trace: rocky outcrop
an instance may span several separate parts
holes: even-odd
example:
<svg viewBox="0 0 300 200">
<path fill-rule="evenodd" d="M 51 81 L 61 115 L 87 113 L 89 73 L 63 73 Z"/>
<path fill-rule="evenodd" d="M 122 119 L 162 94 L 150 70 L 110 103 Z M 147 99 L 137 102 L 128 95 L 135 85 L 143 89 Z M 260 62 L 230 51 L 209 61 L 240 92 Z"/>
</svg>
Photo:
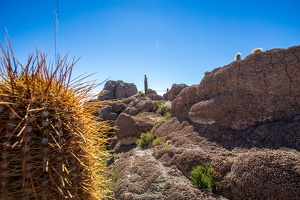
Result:
<svg viewBox="0 0 300 200">
<path fill-rule="evenodd" d="M 184 84 L 173 84 L 170 90 L 166 92 L 163 96 L 164 99 L 168 101 L 173 101 L 184 88 L 188 87 L 188 85 Z"/>
<path fill-rule="evenodd" d="M 129 115 L 125 113 L 121 113 L 117 119 L 116 122 L 118 129 L 116 132 L 116 135 L 119 141 L 122 145 L 128 145 L 135 144 L 137 140 L 141 135 L 143 133 L 150 131 L 154 126 L 154 122 L 161 119 L 161 116 L 156 114 L 149 114 L 135 117 Z"/>
<path fill-rule="evenodd" d="M 118 116 L 118 114 L 114 112 L 112 112 L 112 107 L 109 105 L 104 106 L 99 112 L 98 111 L 99 117 L 103 120 L 116 120 Z"/>
<path fill-rule="evenodd" d="M 234 200 L 247 199 L 298 199 L 300 196 L 300 152 L 287 149 L 281 150 L 257 149 L 253 149 L 236 158 L 232 166 L 230 173 L 222 180 L 224 195 Z"/>
<path fill-rule="evenodd" d="M 124 111 L 124 113 L 128 114 L 132 116 L 134 116 L 138 114 L 138 113 L 145 112 L 153 112 L 155 108 L 155 104 L 150 98 L 146 97 L 143 97 L 129 103 L 127 107 Z"/>
<path fill-rule="evenodd" d="M 116 163 L 121 175 L 116 186 L 116 193 L 117 199 L 124 199 L 134 198 L 139 199 L 139 196 L 153 198 L 164 199 L 166 196 L 164 185 L 168 182 L 162 181 L 158 183 L 156 177 L 161 177 L 171 170 L 175 173 L 165 179 L 173 181 L 173 187 L 177 188 L 176 184 L 179 179 L 184 182 L 188 181 L 187 177 L 194 166 L 203 164 L 205 162 L 211 163 L 215 171 L 214 178 L 219 184 L 219 195 L 215 195 L 203 190 L 199 190 L 195 193 L 194 188 L 189 185 L 184 184 L 180 186 L 182 191 L 189 191 L 191 196 L 179 196 L 178 199 L 203 199 L 205 194 L 210 199 L 249 199 L 294 199 L 300 195 L 300 152 L 289 148 L 271 149 L 253 147 L 249 148 L 237 146 L 231 150 L 225 148 L 218 142 L 209 140 L 200 133 L 195 131 L 193 125 L 186 121 L 181 123 L 176 117 L 152 129 L 157 137 L 161 138 L 163 142 L 172 141 L 172 146 L 168 148 L 159 147 L 144 151 L 135 149 L 129 152 Z M 156 192 L 152 190 L 148 190 L 141 186 L 138 191 L 138 185 L 145 185 L 158 188 Z M 166 199 L 177 199 L 172 196 Z M 171 195 L 175 192 L 174 190 L 168 194 Z M 130 177 L 140 177 L 136 179 Z M 148 171 L 149 168 L 154 171 Z M 163 196 L 154 196 L 158 194 Z M 145 172 L 138 171 L 138 169 Z"/>
<path fill-rule="evenodd" d="M 264 52 L 249 55 L 243 60 L 233 62 L 226 66 L 214 70 L 205 76 L 199 85 L 184 88 L 180 94 L 174 101 L 172 107 L 172 116 L 175 116 L 182 120 L 190 120 L 195 123 L 200 124 L 219 124 L 223 126 L 238 130 L 246 129 L 253 125 L 261 124 L 272 121 L 288 120 L 300 114 L 300 45 L 286 49 L 275 49 Z"/>
<path fill-rule="evenodd" d="M 234 199 L 297 199 L 300 195 L 300 95 L 300 46 L 284 49 L 275 49 L 250 55 L 243 60 L 239 60 L 221 68 L 216 69 L 206 75 L 200 84 L 184 88 L 173 101 L 171 110 L 172 118 L 153 127 L 152 132 L 165 143 L 171 141 L 171 147 L 158 146 L 147 150 L 135 149 L 125 154 L 124 158 L 117 161 L 115 166 L 120 172 L 120 177 L 117 182 L 115 192 L 117 199 Z M 194 166 L 203 164 L 205 162 L 210 162 L 214 169 L 214 178 L 219 184 L 218 195 L 214 195 L 204 190 L 196 190 L 187 183 L 190 172 Z M 171 187 L 167 179 L 172 181 Z"/>
<path fill-rule="evenodd" d="M 146 200 L 169 199 L 184 200 L 221 199 L 226 199 L 218 195 L 215 195 L 209 192 L 203 192 L 192 186 L 189 182 L 181 173 L 178 169 L 164 166 L 152 156 L 152 150 L 143 150 L 135 149 L 132 150 L 115 163 L 115 171 L 119 171 L 119 176 L 115 185 L 115 195 L 116 199 L 129 200 Z"/>
<path fill-rule="evenodd" d="M 146 96 L 152 100 L 161 100 L 164 98 L 162 96 L 158 95 L 156 91 L 152 89 L 149 88 L 147 91 L 147 92 Z"/>
<path fill-rule="evenodd" d="M 103 120 L 109 120 L 113 121 L 117 119 L 119 114 L 126 108 L 126 104 L 125 104 L 121 102 L 116 101 L 113 101 L 106 103 L 106 105 L 102 107 L 101 108 L 95 115 L 100 117 L 102 121 Z"/>
<path fill-rule="evenodd" d="M 244 143 L 235 143 L 235 138 L 227 137 L 231 142 L 237 145 L 232 149 L 225 148 L 222 143 L 217 140 L 212 141 L 206 138 L 204 128 L 201 133 L 195 131 L 193 125 L 186 121 L 181 123 L 177 118 L 173 118 L 155 129 L 155 135 L 164 141 L 171 140 L 173 145 L 169 148 L 156 149 L 153 154 L 158 161 L 162 162 L 164 166 L 175 166 L 184 176 L 188 177 L 192 167 L 203 164 L 205 162 L 210 162 L 213 166 L 215 170 L 215 178 L 219 183 L 219 193 L 230 199 L 293 199 L 300 194 L 300 155 L 299 151 L 290 148 L 282 147 L 276 150 L 271 146 L 267 146 L 272 149 L 260 148 L 247 146 L 247 140 L 244 140 Z"/>
<path fill-rule="evenodd" d="M 122 81 L 114 81 L 110 80 L 108 81 L 107 81 L 102 91 L 98 97 L 98 100 L 102 101 L 103 100 L 117 99 L 121 99 L 129 97 L 135 95 L 138 91 L 136 85 L 132 83 L 126 83 Z"/>
<path fill-rule="evenodd" d="M 194 166 L 203 164 L 205 162 L 210 162 L 215 169 L 216 173 L 215 175 L 218 181 L 226 174 L 230 171 L 231 166 L 232 162 L 232 152 L 212 141 L 210 141 L 206 138 L 200 135 L 198 132 L 194 131 L 194 127 L 189 123 L 185 121 L 181 123 L 177 118 L 173 118 L 154 129 L 156 137 L 160 138 L 165 142 L 169 140 L 172 141 L 172 147 L 168 148 L 164 148 L 154 151 L 153 156 L 167 166 L 175 166 L 187 177 Z"/>
</svg>

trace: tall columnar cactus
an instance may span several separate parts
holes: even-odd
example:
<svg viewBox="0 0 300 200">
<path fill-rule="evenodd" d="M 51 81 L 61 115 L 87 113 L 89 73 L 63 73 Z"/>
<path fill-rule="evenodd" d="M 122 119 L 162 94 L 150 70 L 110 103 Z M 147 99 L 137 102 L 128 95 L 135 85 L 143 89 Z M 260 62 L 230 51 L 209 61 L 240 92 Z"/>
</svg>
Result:
<svg viewBox="0 0 300 200">
<path fill-rule="evenodd" d="M 148 83 L 147 79 L 149 79 L 145 76 L 147 75 L 144 75 L 144 88 L 145 94 L 147 94 L 148 88 Z"/>
<path fill-rule="evenodd" d="M 97 122 L 92 115 L 96 103 L 86 103 L 86 99 L 95 85 L 85 85 L 81 83 L 82 79 L 70 81 L 73 66 L 75 62 L 69 65 L 65 59 L 61 59 L 57 67 L 48 68 L 45 55 L 39 51 L 35 56 L 31 55 L 26 66 L 20 64 L 14 65 L 17 61 L 14 57 L 9 44 L 6 52 L 1 45 L 3 53 L 0 68 L 0 199 L 40 199 L 44 200 L 57 199 L 102 199 L 105 191 L 105 176 L 105 161 L 107 157 L 107 152 L 103 150 L 107 139 L 106 134 L 109 128 L 105 122 Z"/>
</svg>

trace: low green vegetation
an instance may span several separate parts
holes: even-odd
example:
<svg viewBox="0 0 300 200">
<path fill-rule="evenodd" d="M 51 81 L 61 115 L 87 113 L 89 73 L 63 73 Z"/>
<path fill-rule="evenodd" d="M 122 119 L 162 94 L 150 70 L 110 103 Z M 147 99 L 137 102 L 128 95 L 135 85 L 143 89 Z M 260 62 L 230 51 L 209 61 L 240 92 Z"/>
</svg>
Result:
<svg viewBox="0 0 300 200">
<path fill-rule="evenodd" d="M 160 100 L 156 100 L 154 101 L 155 105 L 155 112 L 158 114 L 162 114 L 160 115 L 165 116 L 169 114 L 171 109 L 171 102 L 169 101 Z"/>
<path fill-rule="evenodd" d="M 154 137 L 155 137 L 153 132 L 151 131 L 147 131 L 149 132 L 143 133 L 142 134 L 138 140 L 137 139 L 136 145 L 139 147 L 145 148 L 146 147 L 150 144 L 151 144 L 154 139 Z"/>
<path fill-rule="evenodd" d="M 206 162 L 203 165 L 195 166 L 190 173 L 190 174 L 189 178 L 191 183 L 200 189 L 208 189 L 212 192 L 216 192 L 218 189 L 218 182 L 214 181 L 213 176 L 214 170 L 210 163 Z"/>
<path fill-rule="evenodd" d="M 155 138 L 157 139 L 153 140 L 152 144 L 154 145 L 152 146 L 157 146 L 162 144 L 162 142 L 160 138 Z"/>
<path fill-rule="evenodd" d="M 156 146 L 163 145 L 163 148 L 167 148 L 171 147 L 171 144 L 168 144 L 168 141 L 166 144 L 162 142 L 163 141 L 159 138 L 154 139 L 155 137 L 153 132 L 152 131 L 148 131 L 150 132 L 143 133 L 137 141 L 136 144 L 139 148 L 140 147 L 144 148 L 150 146 L 148 145 Z"/>
<path fill-rule="evenodd" d="M 169 120 L 170 116 L 170 112 L 168 113 L 167 114 L 163 116 L 163 121 L 165 121 Z"/>
<path fill-rule="evenodd" d="M 123 152 L 121 153 L 114 154 L 114 160 L 117 160 L 121 158 L 124 154 Z"/>
<path fill-rule="evenodd" d="M 145 97 L 146 95 L 146 94 L 142 92 L 138 92 L 138 95 L 141 97 Z"/>
<path fill-rule="evenodd" d="M 136 100 L 136 98 L 134 97 L 130 97 L 122 99 L 122 102 L 126 104 L 130 104 L 129 103 Z"/>
<path fill-rule="evenodd" d="M 142 117 L 142 113 L 141 112 L 139 113 L 135 116 L 137 119 L 141 117 Z"/>
<path fill-rule="evenodd" d="M 113 195 L 115 188 L 115 186 L 120 174 L 120 171 L 117 169 L 116 169 L 110 173 L 110 177 L 107 179 L 109 179 L 108 184 L 109 182 L 108 186 L 108 190 L 105 196 L 106 196 L 106 199 L 114 199 Z"/>
<path fill-rule="evenodd" d="M 168 113 L 160 119 L 158 119 L 154 121 L 154 125 L 156 125 L 167 121 L 167 119 L 168 121 L 170 117 L 170 113 Z"/>
<path fill-rule="evenodd" d="M 172 146 L 168 144 L 166 144 L 164 142 L 163 147 L 165 149 L 170 148 Z"/>
</svg>

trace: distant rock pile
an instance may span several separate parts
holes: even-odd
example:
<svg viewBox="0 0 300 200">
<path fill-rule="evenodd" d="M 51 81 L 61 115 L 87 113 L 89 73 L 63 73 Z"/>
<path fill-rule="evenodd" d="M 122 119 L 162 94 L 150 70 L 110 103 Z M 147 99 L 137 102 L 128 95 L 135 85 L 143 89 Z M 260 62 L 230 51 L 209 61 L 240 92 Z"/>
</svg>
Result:
<svg viewBox="0 0 300 200">
<path fill-rule="evenodd" d="M 132 83 L 126 83 L 120 80 L 118 81 L 108 80 L 110 81 L 107 81 L 104 87 L 104 88 L 98 97 L 98 100 L 102 101 L 103 100 L 117 99 L 121 99 L 129 97 L 134 95 L 139 92 L 138 91 L 136 85 Z"/>
<path fill-rule="evenodd" d="M 188 87 L 188 85 L 184 84 L 173 84 L 170 90 L 166 92 L 163 96 L 164 99 L 166 100 L 173 101 L 184 88 Z"/>
</svg>

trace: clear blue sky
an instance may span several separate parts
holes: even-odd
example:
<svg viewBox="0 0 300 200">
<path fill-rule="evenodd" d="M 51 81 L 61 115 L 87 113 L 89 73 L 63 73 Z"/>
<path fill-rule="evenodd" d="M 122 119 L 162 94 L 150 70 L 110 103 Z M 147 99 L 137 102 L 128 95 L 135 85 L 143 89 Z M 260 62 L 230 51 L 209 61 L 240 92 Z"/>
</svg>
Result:
<svg viewBox="0 0 300 200">
<path fill-rule="evenodd" d="M 233 61 L 236 53 L 240 52 L 243 58 L 249 54 L 254 48 L 260 47 L 264 50 L 275 48 L 285 48 L 296 45 L 300 45 L 300 0 L 273 1 L 265 0 L 238 1 L 228 0 L 105 0 L 59 0 L 59 52 L 63 55 L 69 52 L 70 57 L 81 57 L 74 70 L 74 77 L 86 72 L 89 74 L 98 72 L 90 78 L 101 82 L 108 78 L 112 80 L 121 80 L 136 84 L 139 90 L 143 90 L 144 75 L 147 74 L 149 87 L 158 91 L 164 91 L 174 83 L 198 84 L 203 77 L 204 72 L 226 65 Z M 21 62 L 25 62 L 29 53 L 34 51 L 37 46 L 48 54 L 48 60 L 54 60 L 54 12 L 56 5 L 56 0 L 23 0 L 0 0 L 0 42 L 5 44 L 5 28 L 7 28 L 16 55 Z"/>
</svg>

